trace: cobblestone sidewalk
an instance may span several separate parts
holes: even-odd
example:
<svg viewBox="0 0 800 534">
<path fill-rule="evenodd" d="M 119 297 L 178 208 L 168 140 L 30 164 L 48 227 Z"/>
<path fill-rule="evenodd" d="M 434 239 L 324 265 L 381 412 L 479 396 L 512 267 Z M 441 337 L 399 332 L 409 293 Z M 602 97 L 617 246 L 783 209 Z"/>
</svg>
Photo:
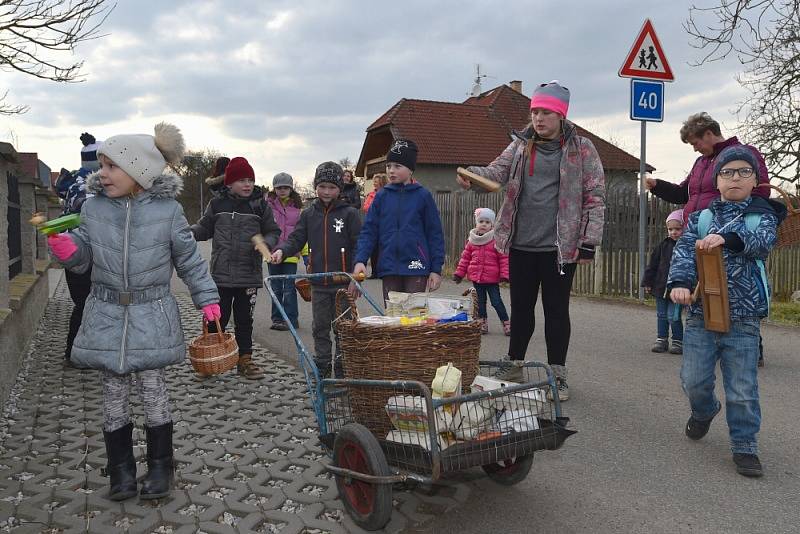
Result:
<svg viewBox="0 0 800 534">
<path fill-rule="evenodd" d="M 262 381 L 247 381 L 232 373 L 208 379 L 197 379 L 188 363 L 172 367 L 167 373 L 175 423 L 176 488 L 168 498 L 155 501 L 129 500 L 119 504 L 107 499 L 108 481 L 101 472 L 106 462 L 102 433 L 102 389 L 97 372 L 62 366 L 67 319 L 72 305 L 62 281 L 49 303 L 0 420 L 0 532 L 185 533 L 217 533 L 260 532 L 284 534 L 362 532 L 348 517 L 338 497 L 334 479 L 324 470 L 325 457 L 317 439 L 317 425 L 307 401 L 305 383 L 296 369 L 257 347 L 253 358 L 268 372 Z M 427 491 L 395 491 L 395 512 L 385 531 L 396 532 L 425 522 L 465 502 L 470 485 L 451 483 Z M 141 406 L 134 396 L 134 444 L 140 476 L 145 470 L 145 444 Z M 178 295 L 188 340 L 201 328 L 188 296 Z"/>
</svg>

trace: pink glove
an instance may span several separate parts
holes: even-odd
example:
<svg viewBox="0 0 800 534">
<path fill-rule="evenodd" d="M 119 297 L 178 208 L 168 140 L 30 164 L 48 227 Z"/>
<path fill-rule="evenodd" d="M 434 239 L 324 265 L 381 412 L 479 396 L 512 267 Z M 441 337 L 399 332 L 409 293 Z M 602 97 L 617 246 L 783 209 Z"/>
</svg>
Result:
<svg viewBox="0 0 800 534">
<path fill-rule="evenodd" d="M 49 235 L 47 239 L 49 246 L 54 256 L 60 261 L 66 261 L 77 251 L 78 247 L 68 235 L 63 233 Z"/>
<path fill-rule="evenodd" d="M 215 304 L 210 304 L 203 307 L 202 308 L 203 315 L 206 321 L 211 322 L 221 318 L 221 314 L 220 307 L 218 303 L 213 303 Z"/>
</svg>

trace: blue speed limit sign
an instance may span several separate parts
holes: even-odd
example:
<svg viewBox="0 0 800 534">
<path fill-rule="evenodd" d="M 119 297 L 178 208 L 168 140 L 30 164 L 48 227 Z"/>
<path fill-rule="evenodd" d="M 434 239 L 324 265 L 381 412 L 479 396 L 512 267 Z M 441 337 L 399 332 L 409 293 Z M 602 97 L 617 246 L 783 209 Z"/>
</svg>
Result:
<svg viewBox="0 0 800 534">
<path fill-rule="evenodd" d="M 664 82 L 638 79 L 631 79 L 631 107 L 630 116 L 631 120 L 663 122 L 664 102 Z"/>
</svg>

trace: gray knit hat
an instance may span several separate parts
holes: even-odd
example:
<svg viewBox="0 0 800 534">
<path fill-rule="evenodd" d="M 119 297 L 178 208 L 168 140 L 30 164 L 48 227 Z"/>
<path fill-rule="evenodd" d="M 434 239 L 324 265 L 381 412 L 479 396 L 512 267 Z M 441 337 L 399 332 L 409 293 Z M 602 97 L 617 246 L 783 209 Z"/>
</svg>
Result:
<svg viewBox="0 0 800 534">
<path fill-rule="evenodd" d="M 733 145 L 722 150 L 716 157 L 713 172 L 714 179 L 716 184 L 718 173 L 724 165 L 733 161 L 740 160 L 747 162 L 753 168 L 754 172 L 753 176 L 757 184 L 760 180 L 759 173 L 759 163 L 753 151 L 749 148 L 743 145 Z"/>
<path fill-rule="evenodd" d="M 276 174 L 273 178 L 272 185 L 273 189 L 284 186 L 294 189 L 293 184 L 293 180 L 292 176 L 284 172 Z"/>
<path fill-rule="evenodd" d="M 176 126 L 163 122 L 156 125 L 154 129 L 155 136 L 144 134 L 128 134 L 113 136 L 107 139 L 97 150 L 98 156 L 102 154 L 107 157 L 123 170 L 135 181 L 145 189 L 149 189 L 157 177 L 163 174 L 167 164 L 175 164 L 181 161 L 185 150 L 184 140 L 180 131 Z"/>
<path fill-rule="evenodd" d="M 315 189 L 320 183 L 330 183 L 342 190 L 343 184 L 342 178 L 343 176 L 343 170 L 340 165 L 332 161 L 328 161 L 321 164 L 316 168 L 314 180 L 313 184 Z"/>
</svg>

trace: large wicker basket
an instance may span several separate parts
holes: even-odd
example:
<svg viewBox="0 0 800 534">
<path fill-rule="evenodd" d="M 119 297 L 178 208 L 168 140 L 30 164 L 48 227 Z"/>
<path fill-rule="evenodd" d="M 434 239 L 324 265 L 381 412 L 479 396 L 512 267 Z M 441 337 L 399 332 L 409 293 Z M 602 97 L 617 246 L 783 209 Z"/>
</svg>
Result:
<svg viewBox="0 0 800 534">
<path fill-rule="evenodd" d="M 776 247 L 782 247 L 794 245 L 800 243 L 800 197 L 792 195 L 780 188 L 770 184 L 760 184 L 759 188 L 768 186 L 772 189 L 776 190 L 783 198 L 787 209 L 787 216 L 777 229 L 777 240 Z"/>
<path fill-rule="evenodd" d="M 196 372 L 201 375 L 208 376 L 220 374 L 229 370 L 236 366 L 239 357 L 238 352 L 238 347 L 233 334 L 223 332 L 219 320 L 215 320 L 217 333 L 209 333 L 206 320 L 203 320 L 203 334 L 193 339 L 189 345 L 189 359 Z"/>
<path fill-rule="evenodd" d="M 337 294 L 337 315 L 336 328 L 342 354 L 345 377 L 352 379 L 397 380 L 415 380 L 430 386 L 435 376 L 437 368 L 450 362 L 462 372 L 462 384 L 469 385 L 478 373 L 481 337 L 479 320 L 419 326 L 379 326 L 359 323 L 357 308 L 351 296 L 341 289 Z M 355 421 L 365 425 L 378 439 L 384 439 L 392 427 L 385 410 L 387 399 L 395 393 L 390 389 L 349 387 L 351 407 Z M 353 314 L 348 318 L 342 317 L 349 306 Z M 474 291 L 470 289 L 473 297 L 473 306 L 477 306 Z"/>
</svg>

